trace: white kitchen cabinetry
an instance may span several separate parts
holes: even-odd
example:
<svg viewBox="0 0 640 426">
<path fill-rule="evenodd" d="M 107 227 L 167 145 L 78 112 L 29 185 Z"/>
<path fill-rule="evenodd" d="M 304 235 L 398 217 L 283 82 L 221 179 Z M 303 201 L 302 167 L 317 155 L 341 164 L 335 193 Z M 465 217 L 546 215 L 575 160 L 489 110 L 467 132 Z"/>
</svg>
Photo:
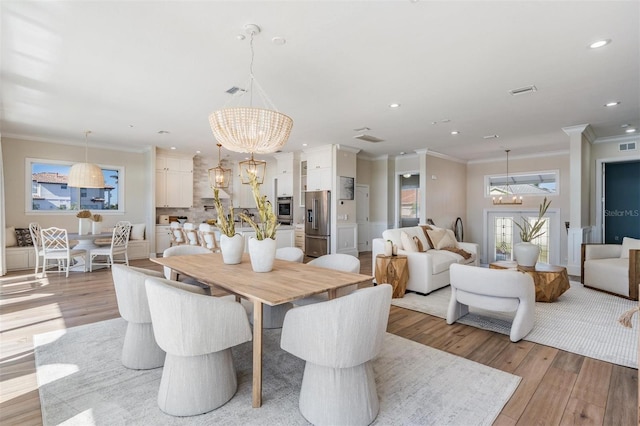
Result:
<svg viewBox="0 0 640 426">
<path fill-rule="evenodd" d="M 316 169 L 308 169 L 307 174 L 307 191 L 328 190 L 332 189 L 333 174 L 331 168 L 320 168 Z"/>
<path fill-rule="evenodd" d="M 274 155 L 277 161 L 276 173 L 277 181 L 277 197 L 294 197 L 294 183 L 296 183 L 297 170 L 296 165 L 296 157 L 294 153 L 282 153 Z"/>
<path fill-rule="evenodd" d="M 188 208 L 193 206 L 193 159 L 190 157 L 182 157 L 166 156 L 161 154 L 157 154 L 156 159 L 156 207 L 183 207 Z"/>
<path fill-rule="evenodd" d="M 333 147 L 328 145 L 312 149 L 305 150 L 306 158 L 307 173 L 306 180 L 306 191 L 327 190 L 331 190 L 333 181 Z"/>
<path fill-rule="evenodd" d="M 169 248 L 171 243 L 171 231 L 169 225 L 156 225 L 156 232 L 155 236 L 156 246 L 155 253 L 159 254 L 163 253 L 165 249 Z"/>
<path fill-rule="evenodd" d="M 307 189 L 307 161 L 305 160 L 300 162 L 300 198 L 299 205 L 304 208 L 305 202 L 305 193 Z"/>
<path fill-rule="evenodd" d="M 295 229 L 295 247 L 296 247 L 300 248 L 304 253 L 305 247 L 305 230 L 303 229 Z"/>
</svg>

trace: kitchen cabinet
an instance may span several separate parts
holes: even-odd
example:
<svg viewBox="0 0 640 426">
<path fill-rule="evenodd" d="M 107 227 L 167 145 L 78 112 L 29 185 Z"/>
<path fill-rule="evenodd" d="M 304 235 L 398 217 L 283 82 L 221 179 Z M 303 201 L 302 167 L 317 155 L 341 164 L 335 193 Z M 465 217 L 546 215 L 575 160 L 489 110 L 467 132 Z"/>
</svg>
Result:
<svg viewBox="0 0 640 426">
<path fill-rule="evenodd" d="M 333 163 L 333 145 L 327 145 L 311 149 L 305 150 L 307 161 L 307 166 L 308 170 L 314 169 L 325 168 L 331 168 Z"/>
<path fill-rule="evenodd" d="M 188 208 L 193 206 L 193 159 L 190 157 L 177 157 L 158 154 L 156 157 L 156 207 L 181 207 Z"/>
<path fill-rule="evenodd" d="M 300 161 L 300 196 L 299 205 L 304 208 L 305 202 L 305 192 L 307 189 L 307 162 L 307 160 Z"/>
<path fill-rule="evenodd" d="M 328 190 L 332 190 L 333 174 L 331 168 L 319 168 L 315 169 L 307 169 L 307 191 Z"/>
<path fill-rule="evenodd" d="M 163 253 L 165 249 L 169 248 L 171 244 L 171 231 L 169 225 L 156 225 L 155 238 L 156 246 L 155 253 L 159 254 Z"/>
<path fill-rule="evenodd" d="M 277 161 L 276 173 L 277 181 L 277 197 L 294 197 L 294 189 L 296 181 L 297 171 L 295 162 L 296 158 L 296 154 L 289 152 L 291 153 L 282 153 L 274 155 Z"/>
<path fill-rule="evenodd" d="M 327 145 L 316 148 L 305 150 L 306 158 L 306 191 L 327 190 L 331 190 L 333 182 L 333 145 Z"/>
<path fill-rule="evenodd" d="M 295 242 L 294 240 L 295 247 L 300 248 L 304 253 L 305 247 L 305 230 L 303 229 L 295 229 Z"/>
</svg>

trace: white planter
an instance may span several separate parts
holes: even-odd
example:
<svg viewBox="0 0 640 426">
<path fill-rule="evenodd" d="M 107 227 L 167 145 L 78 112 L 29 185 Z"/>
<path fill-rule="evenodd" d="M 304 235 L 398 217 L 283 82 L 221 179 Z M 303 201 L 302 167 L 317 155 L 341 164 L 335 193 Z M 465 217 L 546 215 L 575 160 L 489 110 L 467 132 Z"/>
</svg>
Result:
<svg viewBox="0 0 640 426">
<path fill-rule="evenodd" d="M 538 259 L 540 250 L 539 246 L 528 242 L 523 242 L 515 244 L 514 249 L 514 254 L 518 265 L 526 267 L 534 267 Z"/>
<path fill-rule="evenodd" d="M 263 240 L 258 240 L 255 238 L 251 238 L 248 244 L 250 257 L 253 271 L 256 272 L 270 272 L 273 268 L 277 246 L 275 239 L 267 238 Z"/>
<path fill-rule="evenodd" d="M 93 221 L 92 224 L 92 234 L 96 235 L 101 233 L 102 231 L 102 222 L 97 222 Z"/>
<path fill-rule="evenodd" d="M 91 227 L 91 220 L 88 218 L 79 218 L 79 223 L 78 234 L 81 235 L 87 235 L 90 233 Z"/>
<path fill-rule="evenodd" d="M 224 264 L 237 264 L 241 263 L 242 257 L 244 250 L 244 239 L 241 234 L 236 234 L 232 237 L 228 237 L 227 235 L 221 234 L 220 237 L 220 247 Z"/>
</svg>

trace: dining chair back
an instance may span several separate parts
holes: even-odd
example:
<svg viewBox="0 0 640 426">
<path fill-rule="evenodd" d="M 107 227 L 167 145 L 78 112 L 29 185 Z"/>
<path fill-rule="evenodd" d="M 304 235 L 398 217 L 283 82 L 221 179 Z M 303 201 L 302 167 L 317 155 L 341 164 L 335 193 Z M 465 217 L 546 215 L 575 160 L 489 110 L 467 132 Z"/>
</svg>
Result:
<svg viewBox="0 0 640 426">
<path fill-rule="evenodd" d="M 107 247 L 101 247 L 91 250 L 89 255 L 90 259 L 89 266 L 91 273 L 94 265 L 101 265 L 112 266 L 117 260 L 129 265 L 128 256 L 128 244 L 131 228 L 131 223 L 127 221 L 118 221 L 112 231 L 111 245 Z M 103 256 L 106 258 L 104 262 L 96 261 L 97 256 Z"/>
<path fill-rule="evenodd" d="M 173 287 L 171 281 L 157 278 L 147 278 L 145 282 L 154 335 L 159 346 L 166 352 L 166 356 L 157 398 L 159 408 L 165 413 L 175 416 L 190 416 L 202 414 L 222 406 L 233 397 L 237 390 L 237 375 L 233 360 L 232 347 L 253 340 L 245 309 L 240 303 L 192 293 Z"/>
<path fill-rule="evenodd" d="M 211 251 L 203 247 L 200 246 L 182 245 L 171 247 L 164 250 L 163 257 L 199 254 L 211 254 Z M 179 276 L 177 272 L 168 267 L 164 266 L 163 270 L 165 278 L 170 280 L 183 282 L 183 283 L 200 287 L 208 294 L 210 294 L 210 287 L 190 277 L 184 276 Z"/>
<path fill-rule="evenodd" d="M 41 235 L 43 258 L 42 274 L 46 277 L 46 272 L 48 260 L 57 260 L 58 272 L 66 272 L 66 277 L 68 277 L 70 265 L 73 257 L 83 257 L 86 266 L 87 254 L 85 250 L 77 249 L 70 249 L 67 230 L 55 227 L 41 229 Z"/>
<path fill-rule="evenodd" d="M 355 273 L 360 273 L 360 261 L 357 257 L 350 255 L 337 253 L 335 254 L 329 254 L 321 256 L 310 261 L 307 264 L 323 268 L 331 269 L 344 272 Z M 297 306 L 306 305 L 329 300 L 327 294 L 319 294 L 296 300 L 292 303 Z M 343 296 L 352 292 L 358 288 L 357 284 L 338 289 L 336 293 L 338 297 Z"/>
<path fill-rule="evenodd" d="M 185 239 L 186 244 L 194 246 L 198 246 L 201 245 L 199 240 L 198 229 L 194 223 L 187 222 L 183 224 L 183 231 Z"/>
<path fill-rule="evenodd" d="M 276 250 L 276 259 L 285 260 L 295 262 L 302 263 L 304 256 L 304 252 L 300 248 L 296 247 L 281 247 Z"/>
<path fill-rule="evenodd" d="M 30 234 L 35 252 L 35 274 L 37 274 L 39 269 L 39 262 L 41 257 L 43 257 L 43 253 L 41 239 L 41 228 L 38 222 L 33 222 L 29 224 L 29 228 Z"/>
<path fill-rule="evenodd" d="M 182 224 L 175 222 L 171 222 L 170 227 L 171 235 L 171 239 L 170 246 L 175 246 L 179 245 L 186 244 L 186 238 L 182 228 Z"/>
<path fill-rule="evenodd" d="M 204 223 L 199 225 L 198 233 L 199 233 L 200 242 L 201 246 L 206 248 L 213 252 L 219 252 L 220 250 L 218 239 L 219 232 L 215 226 Z"/>
<path fill-rule="evenodd" d="M 289 310 L 285 318 L 281 336 L 281 348 L 306 362 L 299 397 L 299 408 L 302 415 L 313 425 L 368 425 L 377 417 L 379 404 L 372 361 L 382 349 L 389 316 L 392 288 L 389 284 L 381 284 L 375 287 L 362 288 L 344 297 Z"/>
</svg>

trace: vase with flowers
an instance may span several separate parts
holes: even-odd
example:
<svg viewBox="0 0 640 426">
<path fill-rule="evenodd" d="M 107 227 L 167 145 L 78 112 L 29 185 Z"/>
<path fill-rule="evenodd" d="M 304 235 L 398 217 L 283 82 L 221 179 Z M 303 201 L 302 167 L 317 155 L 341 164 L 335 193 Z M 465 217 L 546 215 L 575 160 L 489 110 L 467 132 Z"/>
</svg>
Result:
<svg viewBox="0 0 640 426">
<path fill-rule="evenodd" d="M 520 231 L 519 233 L 521 242 L 514 245 L 514 253 L 518 265 L 526 267 L 535 267 L 540 253 L 540 247 L 531 241 L 543 235 L 546 232 L 542 229 L 546 221 L 544 217 L 551 202 L 545 197 L 539 208 L 537 219 L 532 223 L 523 217 L 523 224 L 515 222 Z"/>
<path fill-rule="evenodd" d="M 81 210 L 75 215 L 79 220 L 78 235 L 88 235 L 90 231 L 91 227 L 91 219 L 92 215 L 89 210 Z"/>
<path fill-rule="evenodd" d="M 101 233 L 102 231 L 102 216 L 99 214 L 93 214 L 91 218 L 92 222 L 91 224 L 92 226 L 92 234 L 96 235 Z"/>
<path fill-rule="evenodd" d="M 224 208 L 219 197 L 219 189 L 214 187 L 214 204 L 217 214 L 217 218 L 212 222 L 208 222 L 218 228 L 221 232 L 220 239 L 220 250 L 225 264 L 237 264 L 241 263 L 242 257 L 244 250 L 244 240 L 242 235 L 236 233 L 235 229 L 233 205 L 229 205 L 229 216 L 227 217 L 224 212 Z"/>
<path fill-rule="evenodd" d="M 250 225 L 256 233 L 255 237 L 250 239 L 248 243 L 249 251 L 252 267 L 255 272 L 270 272 L 273 268 L 277 246 L 275 241 L 276 235 L 276 231 L 279 225 L 271 203 L 266 196 L 260 195 L 260 185 L 257 181 L 257 177 L 253 174 L 250 174 L 250 184 L 252 189 L 252 193 L 258 212 L 260 222 L 256 223 L 252 217 L 244 213 L 240 213 L 240 217 Z"/>
</svg>

